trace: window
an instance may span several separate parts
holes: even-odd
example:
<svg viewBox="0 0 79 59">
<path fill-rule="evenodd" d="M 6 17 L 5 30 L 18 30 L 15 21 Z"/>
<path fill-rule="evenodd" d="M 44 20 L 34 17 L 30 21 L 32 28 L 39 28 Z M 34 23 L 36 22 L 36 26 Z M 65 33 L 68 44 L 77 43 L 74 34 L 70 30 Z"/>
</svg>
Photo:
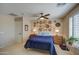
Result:
<svg viewBox="0 0 79 59">
<path fill-rule="evenodd" d="M 79 14 L 78 14 L 74 15 L 74 16 L 69 18 L 69 37 L 72 36 L 77 37 L 75 38 L 79 38 Z"/>
<path fill-rule="evenodd" d="M 69 20 L 69 37 L 73 36 L 72 33 L 72 17 L 70 17 Z"/>
</svg>

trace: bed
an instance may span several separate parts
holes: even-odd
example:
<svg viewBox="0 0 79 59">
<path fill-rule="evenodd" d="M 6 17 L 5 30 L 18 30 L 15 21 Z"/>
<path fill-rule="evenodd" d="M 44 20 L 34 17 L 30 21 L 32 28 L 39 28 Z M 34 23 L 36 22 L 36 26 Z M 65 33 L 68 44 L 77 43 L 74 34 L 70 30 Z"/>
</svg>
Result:
<svg viewBox="0 0 79 59">
<path fill-rule="evenodd" d="M 31 35 L 28 39 L 24 46 L 26 48 L 35 48 L 39 49 L 48 50 L 51 56 L 52 55 L 56 55 L 57 54 L 55 50 L 53 38 L 52 36 L 41 36 L 35 35 Z"/>
</svg>

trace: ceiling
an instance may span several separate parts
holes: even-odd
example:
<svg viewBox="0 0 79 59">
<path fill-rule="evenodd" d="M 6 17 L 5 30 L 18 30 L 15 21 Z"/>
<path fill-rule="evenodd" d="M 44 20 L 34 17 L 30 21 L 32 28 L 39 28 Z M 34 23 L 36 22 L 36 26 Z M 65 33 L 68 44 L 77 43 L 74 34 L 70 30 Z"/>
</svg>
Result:
<svg viewBox="0 0 79 59">
<path fill-rule="evenodd" d="M 41 11 L 42 12 L 46 14 L 49 13 L 50 14 L 50 18 L 59 18 L 64 16 L 77 4 L 73 3 L 67 3 L 64 5 L 57 5 L 57 3 L 0 3 L 0 14 L 8 14 L 13 13 L 19 15 L 31 17 L 35 17 L 40 15 Z"/>
</svg>

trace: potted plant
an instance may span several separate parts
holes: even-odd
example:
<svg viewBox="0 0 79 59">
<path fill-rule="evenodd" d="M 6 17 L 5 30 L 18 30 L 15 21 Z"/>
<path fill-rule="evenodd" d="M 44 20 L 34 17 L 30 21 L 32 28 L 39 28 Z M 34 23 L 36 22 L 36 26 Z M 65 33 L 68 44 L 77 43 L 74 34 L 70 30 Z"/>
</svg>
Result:
<svg viewBox="0 0 79 59">
<path fill-rule="evenodd" d="M 77 38 L 76 38 L 72 36 L 67 40 L 67 41 L 69 45 L 71 45 L 75 42 L 78 41 Z"/>
<path fill-rule="evenodd" d="M 72 36 L 67 40 L 66 41 L 67 44 L 68 42 L 67 47 L 69 50 L 70 52 L 71 50 L 71 53 L 75 54 L 79 54 L 78 50 L 79 51 L 78 49 L 79 45 L 79 38 L 76 38 Z"/>
</svg>

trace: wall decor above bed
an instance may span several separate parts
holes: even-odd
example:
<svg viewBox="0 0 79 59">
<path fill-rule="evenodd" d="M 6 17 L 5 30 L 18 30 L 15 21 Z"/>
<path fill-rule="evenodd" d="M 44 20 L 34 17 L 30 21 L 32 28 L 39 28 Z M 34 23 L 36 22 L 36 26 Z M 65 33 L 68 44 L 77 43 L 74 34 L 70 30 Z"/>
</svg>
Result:
<svg viewBox="0 0 79 59">
<path fill-rule="evenodd" d="M 62 25 L 60 23 L 56 23 L 55 25 L 56 27 L 60 27 Z"/>
<path fill-rule="evenodd" d="M 40 34 L 38 33 L 43 32 L 47 33 L 45 32 L 49 33 L 48 32 L 52 35 L 56 35 L 58 33 L 55 31 L 59 30 L 58 35 L 62 35 L 62 24 L 61 20 L 56 20 L 56 21 L 48 19 L 35 19 L 37 20 L 32 20 L 31 23 L 31 32 L 35 34 Z M 49 34 L 48 33 L 48 35 L 49 35 Z"/>
<path fill-rule="evenodd" d="M 38 34 L 40 32 L 48 32 L 52 33 L 53 28 L 52 21 L 48 19 L 41 19 L 37 20 L 34 20 L 32 23 L 32 29 L 33 31 L 36 27 L 36 29 L 35 33 L 37 30 Z"/>
</svg>

